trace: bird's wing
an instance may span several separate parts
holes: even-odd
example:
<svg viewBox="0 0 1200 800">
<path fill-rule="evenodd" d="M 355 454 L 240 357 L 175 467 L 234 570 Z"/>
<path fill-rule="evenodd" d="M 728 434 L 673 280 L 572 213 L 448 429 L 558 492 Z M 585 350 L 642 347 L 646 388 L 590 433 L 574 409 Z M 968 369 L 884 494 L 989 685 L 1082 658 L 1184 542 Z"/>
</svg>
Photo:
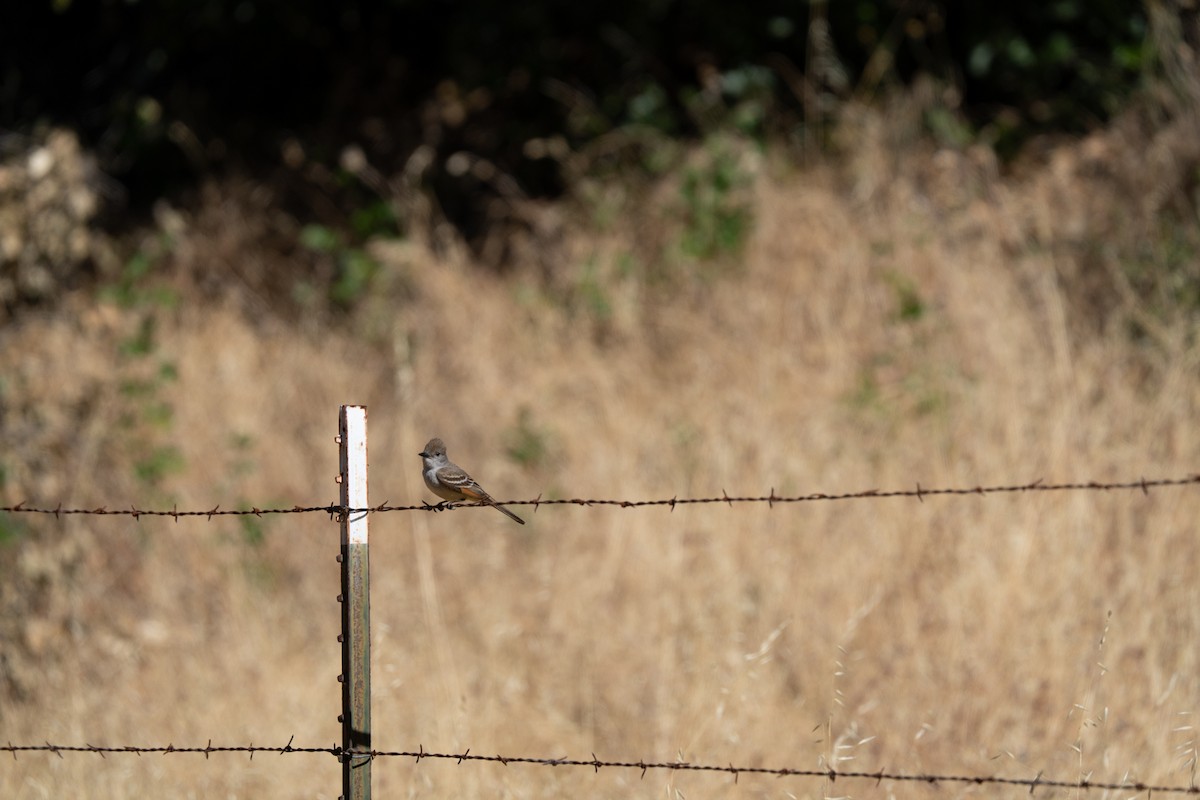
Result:
<svg viewBox="0 0 1200 800">
<path fill-rule="evenodd" d="M 487 492 L 463 470 L 455 465 L 451 464 L 438 469 L 436 475 L 439 482 L 447 487 L 452 488 L 477 501 L 490 501 L 491 499 Z"/>
</svg>

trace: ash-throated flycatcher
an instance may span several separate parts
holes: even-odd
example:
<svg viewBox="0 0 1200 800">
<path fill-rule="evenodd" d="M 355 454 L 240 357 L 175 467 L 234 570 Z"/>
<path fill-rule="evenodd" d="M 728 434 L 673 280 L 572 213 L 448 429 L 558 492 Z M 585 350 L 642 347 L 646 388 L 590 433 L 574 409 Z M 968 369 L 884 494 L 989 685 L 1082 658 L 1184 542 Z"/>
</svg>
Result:
<svg viewBox="0 0 1200 800">
<path fill-rule="evenodd" d="M 522 519 L 497 502 L 474 480 L 461 468 L 448 460 L 446 448 L 440 437 L 429 441 L 420 455 L 423 460 L 423 478 L 429 490 L 446 501 L 455 502 L 474 501 L 480 504 L 492 506 L 520 524 L 525 524 Z"/>
</svg>

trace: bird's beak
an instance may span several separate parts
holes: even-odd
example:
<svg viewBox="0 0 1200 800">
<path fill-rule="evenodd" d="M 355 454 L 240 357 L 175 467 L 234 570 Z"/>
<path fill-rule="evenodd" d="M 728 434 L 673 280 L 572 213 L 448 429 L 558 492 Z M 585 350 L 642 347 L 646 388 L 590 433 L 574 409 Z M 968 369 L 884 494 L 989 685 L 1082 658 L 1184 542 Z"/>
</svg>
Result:
<svg viewBox="0 0 1200 800">
<path fill-rule="evenodd" d="M 429 456 L 424 452 L 422 452 L 418 453 L 419 456 L 424 458 Z"/>
</svg>

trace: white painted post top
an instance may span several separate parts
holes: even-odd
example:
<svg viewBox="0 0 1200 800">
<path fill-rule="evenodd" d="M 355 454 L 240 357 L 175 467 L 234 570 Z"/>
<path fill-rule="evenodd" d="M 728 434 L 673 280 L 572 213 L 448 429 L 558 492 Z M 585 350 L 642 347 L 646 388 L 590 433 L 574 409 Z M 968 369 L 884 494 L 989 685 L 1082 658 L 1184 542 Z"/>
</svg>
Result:
<svg viewBox="0 0 1200 800">
<path fill-rule="evenodd" d="M 369 507 L 367 473 L 368 460 L 367 456 L 366 407 L 358 405 L 345 405 L 341 407 L 340 422 L 341 454 L 341 501 L 344 506 L 353 509 L 364 509 Z M 343 543 L 354 544 L 368 544 L 367 513 L 351 514 L 343 530 Z"/>
</svg>

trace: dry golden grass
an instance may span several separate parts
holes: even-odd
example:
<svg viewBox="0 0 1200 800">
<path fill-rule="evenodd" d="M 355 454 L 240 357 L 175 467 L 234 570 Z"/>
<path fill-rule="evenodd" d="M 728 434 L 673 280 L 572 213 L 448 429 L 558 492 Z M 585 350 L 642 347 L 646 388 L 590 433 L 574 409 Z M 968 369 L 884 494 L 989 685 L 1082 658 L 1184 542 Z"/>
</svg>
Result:
<svg viewBox="0 0 1200 800">
<path fill-rule="evenodd" d="M 1094 222 L 1127 201 L 1117 186 L 1090 179 L 1093 141 L 1056 150 L 1046 170 L 1003 179 L 985 157 L 912 148 L 898 157 L 869 113 L 847 129 L 857 142 L 845 162 L 757 180 L 755 231 L 739 268 L 706 284 L 651 290 L 614 278 L 607 335 L 548 299 L 522 270 L 503 280 L 415 248 L 379 248 L 380 257 L 415 286 L 417 302 L 373 309 L 374 344 L 337 330 L 304 331 L 218 303 L 183 306 L 163 320 L 152 358 L 118 360 L 113 353 L 136 323 L 114 306 L 74 302 L 66 312 L 4 332 L 5 392 L 41 403 L 39 417 L 4 427 L 11 460 L 6 499 L 72 506 L 178 503 L 179 508 L 332 502 L 338 404 L 368 405 L 372 501 L 413 502 L 425 498 L 416 453 L 433 434 L 499 498 L 566 496 L 627 498 L 809 492 L 1189 475 L 1200 461 L 1198 353 L 1170 340 L 1139 352 L 1115 326 L 1096 326 L 1066 287 L 1077 264 L 1072 237 L 1106 235 Z M 1199 492 L 1183 490 L 881 500 L 760 507 L 540 508 L 522 528 L 490 510 L 378 515 L 372 522 L 374 740 L 376 747 L 744 765 L 1122 779 L 1185 785 L 1193 778 L 1200 693 Z M 2 598 L 22 618 L 3 648 L 27 695 L 0 705 L 0 738 L 14 742 L 185 744 L 334 744 L 339 738 L 337 526 L 318 514 L 265 520 L 261 543 L 232 520 L 30 519 L 36 535 L 8 547 L 13 572 L 34 595 Z M 1024 789 L 693 775 L 381 759 L 373 769 L 378 797 L 755 797 L 1026 796 Z M 329 756 L 31 756 L 0 766 L 3 797 L 335 797 L 341 768 Z M 165 359 L 180 371 L 161 391 L 176 413 L 167 433 L 185 464 L 153 498 L 130 476 L 131 443 L 118 423 L 131 404 L 116 383 Z M 618 234 L 569 236 L 567 257 L 604 263 L 629 243 Z M 503 448 L 522 417 L 548 447 L 541 462 L 522 467 Z M 898 313 L 906 291 L 924 303 L 914 320 Z"/>
</svg>

